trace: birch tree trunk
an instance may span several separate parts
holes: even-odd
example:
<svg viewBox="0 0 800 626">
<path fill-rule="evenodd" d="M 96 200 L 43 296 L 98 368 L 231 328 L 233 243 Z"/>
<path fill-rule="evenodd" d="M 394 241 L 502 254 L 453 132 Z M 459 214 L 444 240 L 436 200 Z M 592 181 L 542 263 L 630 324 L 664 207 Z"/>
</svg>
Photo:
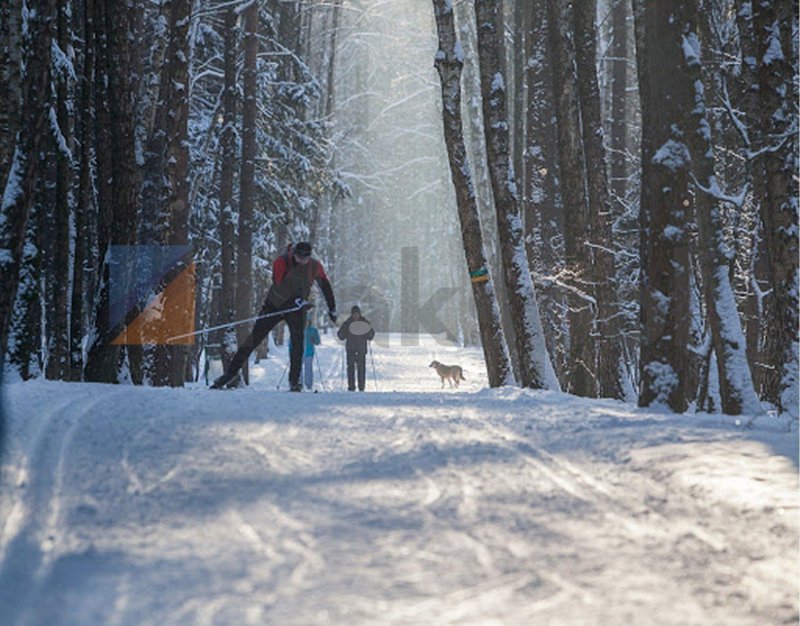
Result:
<svg viewBox="0 0 800 626">
<path fill-rule="evenodd" d="M 520 357 L 521 383 L 524 387 L 553 389 L 558 387 L 547 352 L 526 253 L 514 174 L 509 158 L 509 136 L 506 103 L 506 83 L 502 66 L 504 47 L 501 33 L 498 28 L 498 6 L 492 0 L 475 0 L 479 60 L 487 155 L 497 218 L 504 272 L 516 342 Z"/>
<path fill-rule="evenodd" d="M 433 0 L 439 43 L 435 64 L 440 76 L 442 92 L 444 134 L 448 152 L 451 174 L 455 190 L 463 243 L 477 311 L 481 340 L 490 386 L 496 387 L 513 383 L 510 360 L 500 320 L 500 310 L 485 256 L 476 196 L 466 152 L 461 112 L 461 91 L 460 80 L 463 63 L 463 50 L 456 36 L 452 4 L 447 0 Z"/>
</svg>

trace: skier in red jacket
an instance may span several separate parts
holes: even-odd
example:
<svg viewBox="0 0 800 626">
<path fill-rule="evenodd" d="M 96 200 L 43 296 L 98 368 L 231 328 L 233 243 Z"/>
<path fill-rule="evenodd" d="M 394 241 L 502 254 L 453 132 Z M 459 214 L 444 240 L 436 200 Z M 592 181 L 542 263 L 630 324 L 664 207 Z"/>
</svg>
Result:
<svg viewBox="0 0 800 626">
<path fill-rule="evenodd" d="M 259 316 L 286 310 L 284 314 L 267 317 L 257 320 L 251 333 L 238 349 L 224 373 L 212 385 L 212 389 L 220 389 L 231 382 L 253 350 L 281 320 L 285 320 L 290 331 L 291 347 L 289 376 L 290 390 L 301 391 L 300 377 L 304 343 L 304 323 L 305 311 L 296 305 L 297 301 L 307 302 L 314 281 L 320 287 L 327 304 L 331 320 L 336 323 L 337 317 L 334 294 L 321 262 L 311 257 L 312 248 L 309 242 L 299 242 L 293 246 L 289 245 L 286 253 L 277 258 L 273 263 L 273 284 L 269 290 Z"/>
</svg>

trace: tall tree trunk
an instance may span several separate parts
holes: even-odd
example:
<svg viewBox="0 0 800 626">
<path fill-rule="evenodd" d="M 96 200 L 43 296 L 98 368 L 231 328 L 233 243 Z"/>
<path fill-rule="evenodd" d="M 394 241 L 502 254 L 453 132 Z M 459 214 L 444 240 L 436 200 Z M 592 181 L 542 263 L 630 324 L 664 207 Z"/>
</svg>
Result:
<svg viewBox="0 0 800 626">
<path fill-rule="evenodd" d="M 781 375 L 772 379 L 772 387 L 767 389 L 767 396 L 782 411 L 798 414 L 798 196 L 795 179 L 798 162 L 796 69 L 797 65 L 794 49 L 796 18 L 793 3 L 779 0 L 753 0 L 753 29 L 756 42 L 756 75 L 758 86 L 758 114 L 754 121 L 757 129 L 757 141 L 753 147 L 758 149 L 760 162 L 754 169 L 754 174 L 763 178 L 755 187 L 761 194 L 759 203 L 774 298 L 766 351 L 768 361 Z"/>
<path fill-rule="evenodd" d="M 113 343 L 122 329 L 121 324 L 111 324 L 111 246 L 130 246 L 135 244 L 140 174 L 136 151 L 136 119 L 140 65 L 137 47 L 140 16 L 140 8 L 134 0 L 97 0 L 103 19 L 95 25 L 105 31 L 104 56 L 98 89 L 107 88 L 106 103 L 109 109 L 108 122 L 111 126 L 109 153 L 100 153 L 109 155 L 111 184 L 108 190 L 110 206 L 101 208 L 102 220 L 109 220 L 106 226 L 109 238 L 107 245 L 101 252 L 103 256 L 102 278 L 96 307 L 94 339 L 87 356 L 85 379 L 94 382 L 118 383 L 121 351 L 120 346 Z M 128 275 L 134 268 L 122 267 L 122 279 L 126 284 L 130 284 Z"/>
<path fill-rule="evenodd" d="M 242 137 L 242 158 L 240 180 L 240 194 L 238 228 L 237 276 L 236 285 L 236 314 L 238 319 L 245 319 L 252 316 L 252 279 L 253 216 L 255 201 L 255 162 L 257 150 L 256 140 L 257 128 L 256 124 L 257 104 L 257 65 L 259 20 L 258 3 L 254 1 L 244 13 L 244 59 L 243 82 Z M 250 333 L 250 324 L 237 326 L 237 342 L 242 343 Z M 249 370 L 246 362 L 243 368 L 245 379 L 249 382 Z"/>
<path fill-rule="evenodd" d="M 27 27 L 23 45 L 25 64 L 22 113 L 16 144 L 0 205 L 0 283 L 3 287 L 0 291 L 0 368 L 5 355 L 13 309 L 18 285 L 23 246 L 40 163 L 39 156 L 47 137 L 48 130 L 47 99 L 41 95 L 48 93 L 50 81 L 51 47 L 55 9 L 55 0 L 32 0 L 28 5 Z"/>
<path fill-rule="evenodd" d="M 559 0 L 548 0 L 548 19 L 553 63 L 558 70 L 553 72 L 556 116 L 558 123 L 558 143 L 561 190 L 565 209 L 564 232 L 565 258 L 570 300 L 569 319 L 570 367 L 567 391 L 580 396 L 597 397 L 596 343 L 592 337 L 593 311 L 595 297 L 590 255 L 587 243 L 590 239 L 590 214 L 586 190 L 586 171 L 582 139 L 580 109 L 577 82 L 572 3 Z"/>
<path fill-rule="evenodd" d="M 690 325 L 689 304 L 689 238 L 687 220 L 691 203 L 689 189 L 689 154 L 685 143 L 690 111 L 681 109 L 674 103 L 691 101 L 692 93 L 687 94 L 681 81 L 676 81 L 675 65 L 682 57 L 683 34 L 681 29 L 686 8 L 685 1 L 674 3 L 636 1 L 637 53 L 642 111 L 642 178 L 640 224 L 641 271 L 640 276 L 640 406 L 665 405 L 677 412 L 685 412 L 690 395 L 689 382 L 688 334 Z"/>
<path fill-rule="evenodd" d="M 548 357 L 524 243 L 522 226 L 513 167 L 509 159 L 509 137 L 506 104 L 506 83 L 502 66 L 504 47 L 501 33 L 498 28 L 498 8 L 495 2 L 488 0 L 475 0 L 479 60 L 486 146 L 499 233 L 505 280 L 510 302 L 510 310 L 520 356 L 521 382 L 524 387 L 557 389 L 558 385 Z"/>
<path fill-rule="evenodd" d="M 224 24 L 224 89 L 222 97 L 223 105 L 223 126 L 220 138 L 222 153 L 219 205 L 219 222 L 221 250 L 220 292 L 219 323 L 228 323 L 233 320 L 235 312 L 235 281 L 236 277 L 235 258 L 236 245 L 234 227 L 233 193 L 236 152 L 236 110 L 237 106 L 236 75 L 237 42 L 236 27 L 237 15 L 232 7 L 226 13 Z M 222 346 L 223 362 L 226 368 L 236 349 L 236 337 L 234 329 L 226 329 L 219 334 Z"/>
<path fill-rule="evenodd" d="M 616 285 L 616 274 L 612 228 L 612 213 L 607 174 L 607 164 L 599 89 L 596 70 L 597 57 L 596 12 L 596 0 L 582 0 L 575 4 L 574 14 L 578 87 L 582 127 L 582 138 L 585 158 L 591 234 L 589 251 L 591 280 L 597 318 L 592 334 L 597 343 L 597 365 L 596 370 L 598 389 L 600 397 L 623 399 L 621 344 L 621 317 Z"/>
<path fill-rule="evenodd" d="M 90 295 L 89 350 L 95 339 L 109 325 L 110 303 L 107 287 L 109 276 L 108 258 L 114 213 L 113 193 L 114 185 L 111 166 L 111 158 L 95 158 L 96 216 L 92 262 L 92 280 L 87 289 Z M 92 92 L 94 115 L 93 125 L 94 141 L 94 155 L 110 155 L 112 150 L 111 117 L 108 85 L 110 62 L 110 39 L 106 24 L 106 0 L 93 0 L 94 46 L 94 70 Z M 83 377 L 87 378 L 89 355 L 87 351 Z"/>
<path fill-rule="evenodd" d="M 188 172 L 189 162 L 188 143 L 189 89 L 189 67 L 190 61 L 189 26 L 192 0 L 169 0 L 165 7 L 168 16 L 169 38 L 165 56 L 158 105 L 164 113 L 161 128 L 155 131 L 163 134 L 163 139 L 159 146 L 162 156 L 160 160 L 163 165 L 163 185 L 157 222 L 161 245 L 180 246 L 188 244 L 189 238 L 188 227 L 189 223 Z M 178 387 L 184 384 L 188 349 L 185 345 L 157 345 L 154 352 L 155 364 L 152 380 L 154 385 Z M 187 294 L 185 298 L 177 298 L 170 300 L 162 314 L 166 320 L 184 320 L 194 316 L 193 306 L 194 302 Z M 172 272 L 191 273 L 189 259 L 184 257 Z"/>
<path fill-rule="evenodd" d="M 94 0 L 83 0 L 83 60 L 80 77 L 80 109 L 81 113 L 80 138 L 80 153 L 77 202 L 75 214 L 75 246 L 74 250 L 70 331 L 70 381 L 80 381 L 83 377 L 83 341 L 85 328 L 87 299 L 86 292 L 90 285 L 86 279 L 91 276 L 89 265 L 92 233 L 89 217 L 94 208 L 92 184 L 93 164 L 93 154 L 92 150 L 93 138 L 92 128 L 94 120 L 93 87 L 95 46 L 94 31 Z"/>
<path fill-rule="evenodd" d="M 771 318 L 772 293 L 769 289 L 769 265 L 763 239 L 763 228 L 758 213 L 755 217 L 758 222 L 752 224 L 750 238 L 750 256 L 746 278 L 745 299 L 743 311 L 748 358 L 755 388 L 760 397 L 766 397 L 764 390 L 769 387 L 767 380 L 778 377 L 766 361 L 764 349 L 767 336 L 768 322 Z"/>
<path fill-rule="evenodd" d="M 615 215 L 622 215 L 625 211 L 624 203 L 626 198 L 627 184 L 627 170 L 628 128 L 626 112 L 627 105 L 628 45 L 628 10 L 630 3 L 626 0 L 616 0 L 612 10 L 612 41 L 609 51 L 611 66 L 611 94 L 610 183 L 613 210 Z"/>
<path fill-rule="evenodd" d="M 763 233 L 763 223 L 752 226 L 750 268 L 745 305 L 745 318 L 748 355 L 756 388 L 767 400 L 777 404 L 779 370 L 767 362 L 768 356 L 765 352 L 768 334 L 767 328 L 773 318 L 774 294 L 769 288 L 770 279 L 769 264 Z M 758 79 L 756 73 L 756 41 L 753 30 L 752 2 L 748 0 L 735 0 L 736 20 L 740 53 L 738 79 L 731 90 L 730 97 L 732 106 L 744 113 L 744 123 L 738 127 L 748 129 L 743 135 L 745 149 L 752 153 L 754 149 L 753 141 L 758 142 L 759 133 L 757 121 L 760 115 L 758 94 Z M 764 161 L 758 158 L 747 158 L 745 162 L 746 173 L 753 187 L 752 202 L 757 213 L 765 193 Z"/>
<path fill-rule="evenodd" d="M 6 364 L 14 369 L 24 381 L 41 375 L 42 311 L 42 283 L 41 270 L 42 250 L 38 212 L 43 210 L 40 204 L 34 201 L 28 221 L 25 241 L 22 254 L 19 284 L 12 317 Z"/>
<path fill-rule="evenodd" d="M 112 149 L 111 120 L 108 83 L 110 45 L 109 36 L 106 26 L 106 0 L 94 0 L 94 27 L 95 51 L 93 85 L 94 128 L 95 142 L 95 155 L 110 155 Z M 107 279 L 105 272 L 105 257 L 110 243 L 113 219 L 113 182 L 110 158 L 98 158 L 96 162 L 97 242 L 97 254 L 92 292 L 96 300 L 102 291 L 101 286 Z M 99 311 L 99 307 L 94 313 L 95 319 Z M 97 318 L 92 321 L 97 327 Z"/>
<path fill-rule="evenodd" d="M 557 133 L 553 87 L 553 60 L 549 45 L 547 7 L 545 2 L 536 2 L 527 13 L 526 57 L 527 89 L 527 132 L 524 166 L 527 172 L 523 200 L 526 244 L 529 260 L 539 273 L 548 276 L 554 274 L 560 261 L 560 250 L 555 242 L 560 240 L 564 227 L 563 209 L 559 193 Z M 547 280 L 535 286 L 542 306 L 542 317 L 548 349 L 558 373 L 562 375 L 556 355 L 560 352 L 561 316 L 552 312 L 563 307 L 560 293 L 552 288 L 552 281 Z"/>
<path fill-rule="evenodd" d="M 513 162 L 515 175 L 517 179 L 518 189 L 527 189 L 525 169 L 523 165 L 524 152 L 526 141 L 525 94 L 525 54 L 527 33 L 525 27 L 528 20 L 528 15 L 532 10 L 531 3 L 521 0 L 515 0 L 513 4 L 513 48 L 511 56 L 512 61 L 513 99 L 513 110 L 511 131 Z"/>
<path fill-rule="evenodd" d="M 6 181 L 17 141 L 16 137 L 20 122 L 22 95 L 21 73 L 22 69 L 21 57 L 23 49 L 23 31 L 21 27 L 22 13 L 22 0 L 9 0 L 0 5 L 0 85 L 5 85 L 0 91 L 0 181 Z"/>
<path fill-rule="evenodd" d="M 139 109 L 141 113 L 146 140 L 142 176 L 137 233 L 137 240 L 140 245 L 154 247 L 141 249 L 143 253 L 135 255 L 136 272 L 150 273 L 150 278 L 154 278 L 151 268 L 158 253 L 149 252 L 164 241 L 168 234 L 165 230 L 167 224 L 162 221 L 162 212 L 167 193 L 165 176 L 170 86 L 170 65 L 167 59 L 167 49 L 171 42 L 171 35 L 166 25 L 170 23 L 172 0 L 163 0 L 154 8 L 155 17 L 164 27 L 156 31 L 145 54 L 146 61 L 143 66 L 146 72 L 142 80 L 142 93 L 139 99 Z M 129 344 L 126 348 L 132 380 L 135 384 L 152 384 L 158 386 L 163 385 L 164 361 L 170 359 L 165 350 L 156 345 L 150 331 L 139 327 L 137 336 L 128 333 Z M 140 294 L 141 300 L 134 305 L 141 310 L 161 295 L 158 290 L 161 285 L 149 284 L 147 292 Z M 163 317 L 163 304 L 160 309 Z"/>
<path fill-rule="evenodd" d="M 337 56 L 337 42 L 341 4 L 342 0 L 334 0 L 330 10 L 332 12 L 331 19 L 331 24 L 328 42 L 328 55 L 325 100 L 325 118 L 329 120 L 333 111 L 333 107 L 335 94 L 335 63 Z"/>
<path fill-rule="evenodd" d="M 293 53 L 297 54 L 300 49 L 301 27 L 301 22 L 299 18 L 299 2 L 295 0 L 280 0 L 277 2 L 278 28 L 277 36 L 279 42 L 287 49 Z M 287 81 L 295 82 L 298 77 L 297 65 L 296 60 L 290 57 L 286 57 L 282 63 L 283 69 L 283 76 Z"/>
<path fill-rule="evenodd" d="M 713 147 L 711 141 L 711 129 L 707 117 L 701 69 L 700 39 L 698 35 L 699 14 L 697 0 L 684 0 L 686 9 L 682 14 L 682 55 L 678 59 L 675 81 L 681 83 L 673 96 L 674 106 L 685 113 L 688 122 L 684 125 L 695 179 L 695 210 L 699 231 L 700 250 L 699 254 L 707 312 L 718 373 L 720 399 L 724 413 L 735 415 L 742 413 L 756 414 L 761 412 L 759 401 L 754 389 L 746 354 L 746 346 L 729 277 L 727 247 L 724 240 L 723 223 L 719 188 L 714 171 Z"/>
<path fill-rule="evenodd" d="M 47 274 L 48 318 L 51 322 L 48 328 L 47 340 L 48 344 L 46 374 L 49 379 L 63 380 L 69 378 L 69 341 L 70 267 L 70 218 L 74 197 L 72 186 L 73 176 L 73 147 L 72 134 L 74 105 L 71 101 L 72 61 L 70 57 L 72 47 L 71 26 L 72 2 L 59 2 L 57 24 L 57 45 L 52 46 L 55 53 L 53 74 L 56 98 L 56 123 L 52 130 L 55 135 L 56 187 L 53 211 L 54 238 L 48 242 L 48 269 Z"/>
<path fill-rule="evenodd" d="M 496 291 L 500 308 L 502 326 L 516 381 L 520 379 L 519 355 L 508 303 L 502 261 L 498 253 L 497 223 L 490 177 L 486 160 L 485 140 L 477 46 L 476 24 L 474 3 L 455 4 L 456 19 L 461 35 L 460 39 L 464 52 L 465 65 L 463 69 L 462 96 L 466 102 L 462 107 L 462 116 L 469 120 L 465 133 L 465 137 L 469 159 L 473 169 L 477 203 L 482 227 L 487 236 L 484 242 L 490 271 Z"/>
<path fill-rule="evenodd" d="M 630 215 L 629 202 L 630 177 L 632 169 L 628 156 L 630 150 L 631 136 L 629 128 L 635 123 L 635 115 L 630 106 L 631 99 L 628 95 L 629 83 L 629 62 L 635 58 L 629 47 L 631 8 L 631 0 L 617 0 L 613 7 L 612 22 L 612 42 L 606 59 L 611 61 L 610 146 L 610 181 L 612 223 L 624 224 L 623 218 Z M 620 343 L 623 353 L 629 380 L 633 380 L 639 374 L 634 374 L 637 362 L 629 356 L 636 346 L 628 333 L 632 325 L 625 315 L 620 320 L 620 331 L 624 334 Z M 635 250 L 635 241 L 630 234 L 620 239 L 619 247 Z M 629 301 L 630 288 L 618 282 L 617 291 L 621 301 Z M 627 229 L 620 227 L 618 233 L 633 233 L 632 229 Z M 618 273 L 621 267 L 627 269 L 628 263 L 618 264 Z M 628 394 L 632 395 L 632 389 L 626 384 Z"/>
<path fill-rule="evenodd" d="M 474 187 L 468 163 L 462 125 L 460 79 L 464 58 L 458 53 L 462 50 L 456 36 L 452 5 L 446 0 L 433 0 L 439 43 L 435 64 L 440 76 L 442 90 L 444 135 L 449 157 L 451 174 L 455 190 L 463 243 L 477 311 L 482 345 L 490 386 L 495 387 L 513 383 L 511 365 L 500 321 L 499 307 L 485 257 L 480 223 Z"/>
<path fill-rule="evenodd" d="M 335 98 L 335 75 L 337 55 L 338 28 L 341 10 L 341 0 L 335 0 L 328 8 L 330 15 L 330 25 L 322 57 L 324 70 L 326 74 L 324 97 L 320 102 L 324 105 L 323 112 L 324 119 L 330 124 L 334 123 L 332 117 Z M 332 279 L 335 266 L 331 240 L 333 214 L 336 206 L 338 193 L 336 189 L 329 188 L 325 194 L 323 205 L 319 211 L 318 219 L 310 233 L 311 239 L 317 243 L 317 250 L 328 262 L 328 269 Z M 328 166 L 335 169 L 335 151 L 331 151 Z"/>
</svg>

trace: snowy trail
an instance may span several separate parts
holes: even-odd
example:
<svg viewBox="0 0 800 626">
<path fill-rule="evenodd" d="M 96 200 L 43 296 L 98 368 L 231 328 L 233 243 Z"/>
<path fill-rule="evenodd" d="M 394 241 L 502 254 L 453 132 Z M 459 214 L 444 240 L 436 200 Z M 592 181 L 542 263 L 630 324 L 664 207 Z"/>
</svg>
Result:
<svg viewBox="0 0 800 626">
<path fill-rule="evenodd" d="M 275 390 L 286 360 L 280 351 L 252 370 L 252 387 L 232 392 L 133 388 L 37 382 L 7 386 L 11 420 L 0 495 L 0 624 L 399 624 L 789 624 L 798 620 L 798 508 L 797 433 L 787 434 L 765 419 L 744 432 L 728 418 L 668 416 L 609 401 L 586 401 L 558 394 L 484 389 L 479 352 L 426 341 L 415 348 L 387 339 L 374 350 L 380 393 L 288 393 Z M 341 349 L 326 337 L 319 357 L 326 389 L 341 390 Z M 432 358 L 464 366 L 467 378 L 461 390 L 444 389 L 428 364 Z M 368 390 L 375 389 L 369 360 Z"/>
</svg>

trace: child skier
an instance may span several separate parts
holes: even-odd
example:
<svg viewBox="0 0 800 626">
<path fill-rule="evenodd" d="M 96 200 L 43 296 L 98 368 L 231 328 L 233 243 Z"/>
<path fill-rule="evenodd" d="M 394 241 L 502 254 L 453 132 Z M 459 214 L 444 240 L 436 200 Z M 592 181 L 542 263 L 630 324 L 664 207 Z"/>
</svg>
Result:
<svg viewBox="0 0 800 626">
<path fill-rule="evenodd" d="M 304 348 L 302 365 L 303 379 L 306 389 L 311 390 L 313 387 L 313 368 L 316 346 L 321 343 L 320 335 L 316 327 L 314 327 L 312 319 L 309 317 L 306 321 L 306 325 L 304 335 Z M 290 337 L 289 344 L 289 350 L 291 355 L 292 346 L 292 342 Z"/>
</svg>

